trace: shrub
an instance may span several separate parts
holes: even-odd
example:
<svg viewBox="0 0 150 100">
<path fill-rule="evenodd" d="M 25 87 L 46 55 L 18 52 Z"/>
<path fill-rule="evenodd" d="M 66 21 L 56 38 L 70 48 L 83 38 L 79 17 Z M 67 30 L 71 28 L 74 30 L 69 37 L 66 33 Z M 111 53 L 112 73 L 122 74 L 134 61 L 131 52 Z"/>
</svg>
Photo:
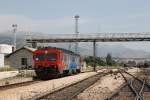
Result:
<svg viewBox="0 0 150 100">
<path fill-rule="evenodd" d="M 32 77 L 36 76 L 34 70 L 19 70 L 19 72 L 17 76 L 20 77 Z"/>
</svg>

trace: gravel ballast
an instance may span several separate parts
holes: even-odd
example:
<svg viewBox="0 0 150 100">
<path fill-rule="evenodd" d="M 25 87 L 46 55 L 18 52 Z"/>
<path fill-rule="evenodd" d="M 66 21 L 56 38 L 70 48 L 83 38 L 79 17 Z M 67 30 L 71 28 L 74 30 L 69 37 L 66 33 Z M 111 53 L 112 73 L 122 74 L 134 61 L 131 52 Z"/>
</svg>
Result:
<svg viewBox="0 0 150 100">
<path fill-rule="evenodd" d="M 53 91 L 60 88 L 76 82 L 82 80 L 86 78 L 97 74 L 96 72 L 88 72 L 86 73 L 82 73 L 77 75 L 65 77 L 51 80 L 45 81 L 38 83 L 27 86 L 20 87 L 12 89 L 7 90 L 5 91 L 1 91 L 0 94 L 0 100 L 26 100 L 41 93 L 43 93 L 51 90 L 52 91 Z"/>
<path fill-rule="evenodd" d="M 88 88 L 80 94 L 75 98 L 72 100 L 104 100 L 111 95 L 111 94 L 122 86 L 124 82 L 124 80 L 119 72 L 118 74 L 114 75 L 115 74 L 110 74 L 103 77 L 99 80 L 93 85 Z M 129 69 L 128 72 L 134 75 L 138 72 L 139 72 L 141 71 L 137 68 L 132 68 L 134 69 Z M 127 77 L 129 77 L 128 74 Z"/>
</svg>

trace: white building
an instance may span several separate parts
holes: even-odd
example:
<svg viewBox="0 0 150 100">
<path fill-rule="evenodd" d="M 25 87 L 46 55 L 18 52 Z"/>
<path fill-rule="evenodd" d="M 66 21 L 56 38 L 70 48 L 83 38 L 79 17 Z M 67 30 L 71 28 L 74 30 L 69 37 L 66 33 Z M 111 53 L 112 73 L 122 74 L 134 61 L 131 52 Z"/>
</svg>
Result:
<svg viewBox="0 0 150 100">
<path fill-rule="evenodd" d="M 4 54 L 1 54 L 0 52 L 0 67 L 4 67 Z"/>
<path fill-rule="evenodd" d="M 7 44 L 0 44 L 0 67 L 4 67 L 4 57 L 7 53 L 8 54 L 12 53 L 12 46 Z"/>
</svg>

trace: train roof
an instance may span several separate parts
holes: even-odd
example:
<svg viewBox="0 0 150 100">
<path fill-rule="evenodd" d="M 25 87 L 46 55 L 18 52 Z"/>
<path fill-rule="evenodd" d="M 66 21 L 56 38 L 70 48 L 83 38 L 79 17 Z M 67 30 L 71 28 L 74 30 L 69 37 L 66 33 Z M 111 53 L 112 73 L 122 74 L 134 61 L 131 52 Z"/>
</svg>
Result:
<svg viewBox="0 0 150 100">
<path fill-rule="evenodd" d="M 72 51 L 62 48 L 54 47 L 49 46 L 47 47 L 38 47 L 37 51 L 38 50 L 42 50 L 51 49 L 61 50 L 66 53 L 72 54 L 73 55 L 80 56 L 80 55 Z"/>
</svg>

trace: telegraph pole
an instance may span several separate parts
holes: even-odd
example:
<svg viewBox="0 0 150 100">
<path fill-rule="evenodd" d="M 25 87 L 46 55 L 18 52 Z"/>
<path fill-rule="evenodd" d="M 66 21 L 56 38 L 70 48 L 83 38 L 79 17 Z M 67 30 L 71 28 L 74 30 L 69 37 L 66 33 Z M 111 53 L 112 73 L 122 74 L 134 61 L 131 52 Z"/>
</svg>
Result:
<svg viewBox="0 0 150 100">
<path fill-rule="evenodd" d="M 14 44 L 13 48 L 15 52 L 16 49 L 16 34 L 17 28 L 17 24 L 12 24 L 14 36 L 14 41 L 13 46 Z"/>
<path fill-rule="evenodd" d="M 77 38 L 79 33 L 78 28 L 78 19 L 81 17 L 78 15 L 76 15 L 74 16 L 75 20 L 75 30 L 76 38 Z M 78 53 L 79 53 L 78 50 L 78 42 L 76 42 L 75 47 L 75 52 Z"/>
</svg>

